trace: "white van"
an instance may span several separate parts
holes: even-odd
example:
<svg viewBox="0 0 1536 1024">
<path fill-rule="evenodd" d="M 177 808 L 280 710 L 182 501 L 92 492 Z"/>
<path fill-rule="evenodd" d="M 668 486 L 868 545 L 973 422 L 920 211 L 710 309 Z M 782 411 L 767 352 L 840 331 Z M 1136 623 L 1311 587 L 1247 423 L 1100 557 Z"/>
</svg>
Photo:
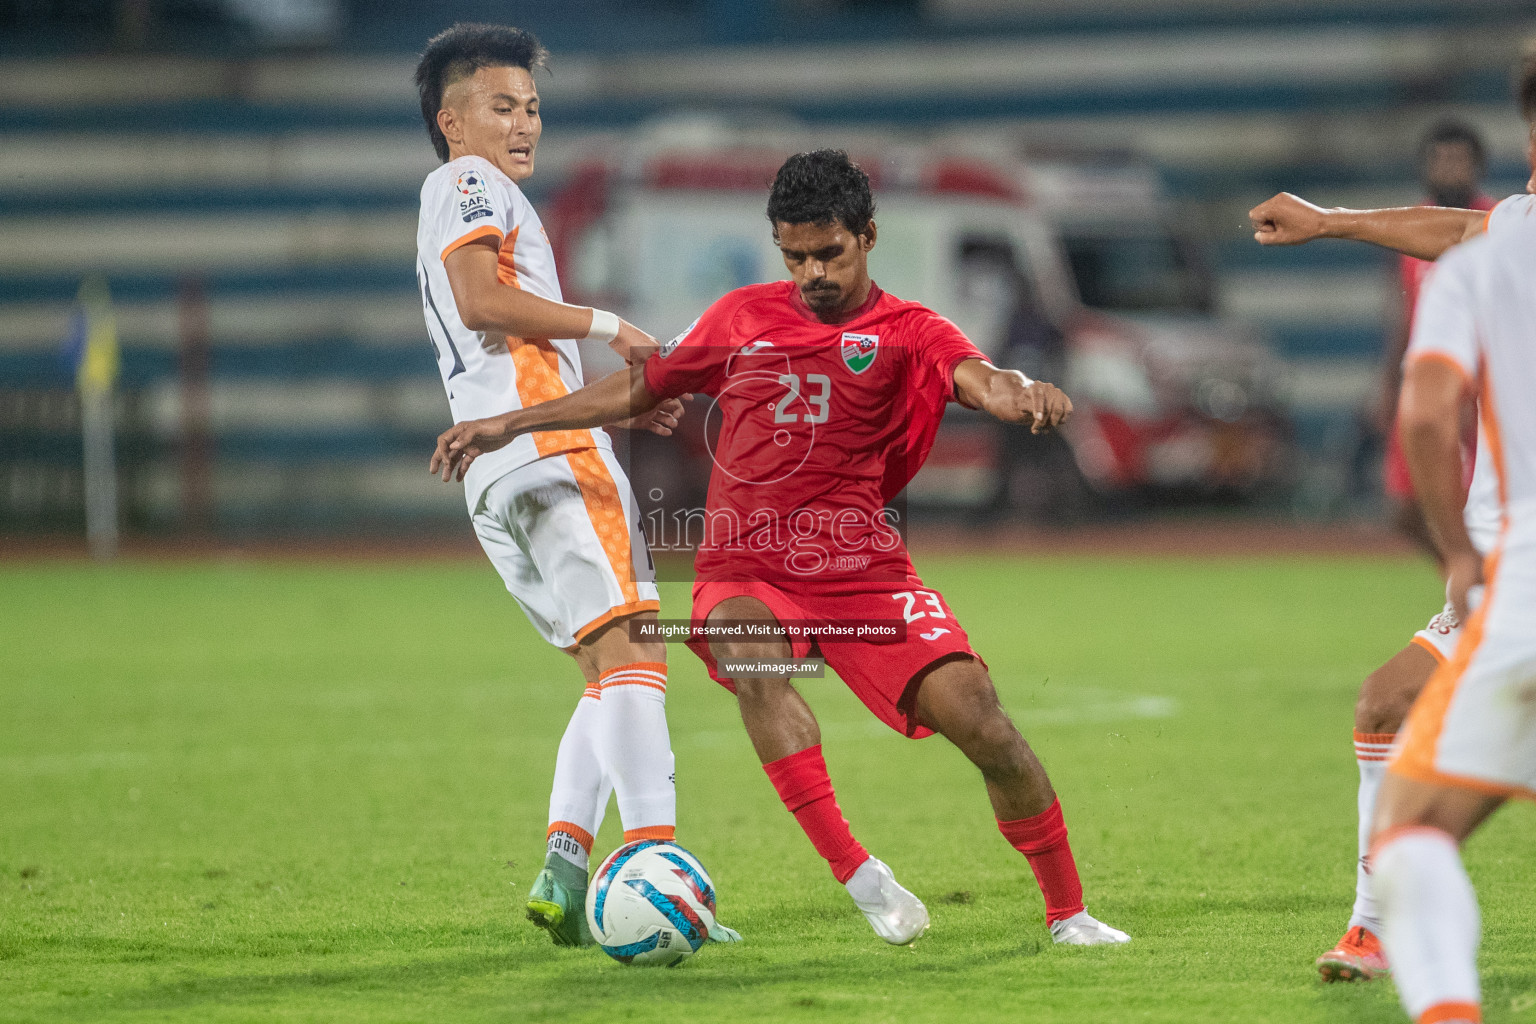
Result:
<svg viewBox="0 0 1536 1024">
<path fill-rule="evenodd" d="M 1242 493 L 1273 483 L 1284 470 L 1287 429 L 1271 391 L 1278 367 L 1266 348 L 1210 315 L 1211 284 L 1154 199 L 1121 172 L 979 155 L 874 145 L 848 149 L 873 180 L 880 235 L 871 257 L 871 276 L 892 294 L 922 302 L 956 322 L 993 361 L 1061 384 L 1078 407 L 1063 446 L 952 408 L 927 465 L 907 490 L 910 502 L 972 507 L 1060 506 L 1074 489 L 1102 494 L 1150 489 Z M 663 339 L 680 331 L 719 296 L 741 285 L 786 277 L 765 216 L 766 193 L 780 163 L 807 140 L 749 137 L 703 145 L 643 145 L 580 165 L 544 210 L 570 300 L 605 306 Z M 617 365 L 610 352 L 583 352 L 593 376 Z"/>
</svg>

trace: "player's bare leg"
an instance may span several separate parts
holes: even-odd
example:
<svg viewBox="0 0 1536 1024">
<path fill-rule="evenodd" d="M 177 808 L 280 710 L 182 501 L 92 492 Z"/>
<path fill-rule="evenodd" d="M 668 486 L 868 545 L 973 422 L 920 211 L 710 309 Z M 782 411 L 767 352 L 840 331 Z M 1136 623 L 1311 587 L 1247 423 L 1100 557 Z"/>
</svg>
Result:
<svg viewBox="0 0 1536 1024">
<path fill-rule="evenodd" d="M 809 706 L 788 680 L 779 677 L 735 678 L 735 688 L 743 721 L 756 752 L 778 794 L 881 939 L 900 946 L 912 942 L 927 929 L 929 921 L 925 905 L 897 882 L 889 867 L 872 855 L 853 837 L 836 799 L 821 749 L 820 728 Z M 753 640 L 722 640 L 710 644 L 714 659 L 785 659 L 793 652 L 785 633 L 781 631 Z M 719 603 L 709 616 L 711 622 L 733 621 L 778 622 L 771 611 L 755 598 L 733 597 Z"/>
<path fill-rule="evenodd" d="M 1505 799 L 1500 796 L 1415 780 L 1389 772 L 1377 800 L 1373 853 L 1375 885 L 1383 916 L 1383 941 L 1394 965 L 1393 976 L 1404 1006 L 1412 1018 L 1451 1022 L 1480 1020 L 1480 989 L 1475 960 L 1481 932 L 1476 896 L 1459 857 L 1459 846 Z"/>
<path fill-rule="evenodd" d="M 958 657 L 940 662 L 914 681 L 916 692 L 915 711 L 919 722 L 952 741 L 981 771 L 1000 829 L 1009 842 L 1027 858 L 1045 899 L 1049 928 L 1056 943 L 1079 945 L 1128 943 L 1129 936 L 1094 919 L 1084 908 L 1080 883 L 1059 802 L 1043 767 L 1002 707 L 986 669 L 973 657 Z"/>
<path fill-rule="evenodd" d="M 1369 854 L 1375 809 L 1390 747 L 1413 703 L 1439 664 L 1433 655 L 1417 643 L 1410 643 L 1364 680 L 1355 709 L 1354 740 L 1359 773 L 1358 808 L 1358 851 L 1356 899 L 1346 931 L 1336 945 L 1317 959 L 1316 966 L 1323 981 L 1362 981 L 1390 974 L 1390 966 L 1380 944 L 1381 921 L 1373 891 Z"/>
</svg>

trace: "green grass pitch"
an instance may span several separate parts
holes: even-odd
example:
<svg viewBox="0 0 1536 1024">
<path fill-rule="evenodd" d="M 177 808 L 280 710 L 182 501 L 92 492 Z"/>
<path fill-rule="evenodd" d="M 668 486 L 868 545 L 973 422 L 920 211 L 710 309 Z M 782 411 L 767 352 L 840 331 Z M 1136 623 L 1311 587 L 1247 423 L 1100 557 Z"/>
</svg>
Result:
<svg viewBox="0 0 1536 1024">
<path fill-rule="evenodd" d="M 1427 566 L 1395 560 L 1296 558 L 1237 561 L 919 557 L 926 579 L 949 597 L 1061 793 L 1092 911 L 1136 937 L 1128 949 L 1057 949 L 1047 941 L 1041 900 L 1026 865 L 996 833 L 978 776 L 942 738 L 913 743 L 882 730 L 833 679 L 803 687 L 822 719 L 831 773 L 856 834 L 931 906 L 934 927 L 913 949 L 879 943 L 779 803 L 754 759 L 731 702 L 683 647 L 673 648 L 669 709 L 678 766 L 680 838 L 714 873 L 724 921 L 745 933 L 742 947 L 708 947 L 677 971 L 624 968 L 594 950 L 558 950 L 521 919 L 520 900 L 540 861 L 552 752 L 581 684 L 565 657 L 538 642 L 487 564 L 126 564 L 111 568 L 41 561 L 0 567 L 0 1021 L 685 1021 L 1392 1022 L 1404 1020 L 1390 985 L 1323 987 L 1310 964 L 1343 930 L 1353 886 L 1355 776 L 1349 730 L 1357 682 L 1439 607 L 1438 582 Z M 1482 894 L 1488 1020 L 1536 1022 L 1536 954 L 1530 812 L 1516 806 L 1469 844 L 1468 863 Z M 688 590 L 667 587 L 667 613 L 683 614 Z M 598 852 L 616 846 L 618 822 L 610 811 Z"/>
</svg>

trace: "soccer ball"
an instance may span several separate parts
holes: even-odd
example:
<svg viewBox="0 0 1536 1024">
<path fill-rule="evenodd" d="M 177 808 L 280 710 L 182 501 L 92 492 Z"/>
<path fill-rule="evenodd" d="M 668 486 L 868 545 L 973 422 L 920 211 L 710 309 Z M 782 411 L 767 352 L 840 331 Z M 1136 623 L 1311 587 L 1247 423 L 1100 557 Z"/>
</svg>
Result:
<svg viewBox="0 0 1536 1024">
<path fill-rule="evenodd" d="M 623 845 L 608 856 L 599 867 L 587 892 L 586 910 L 590 931 L 605 953 L 623 963 L 674 967 L 702 947 L 714 925 L 715 891 L 706 870 L 690 852 L 670 842 L 643 840 Z"/>
</svg>

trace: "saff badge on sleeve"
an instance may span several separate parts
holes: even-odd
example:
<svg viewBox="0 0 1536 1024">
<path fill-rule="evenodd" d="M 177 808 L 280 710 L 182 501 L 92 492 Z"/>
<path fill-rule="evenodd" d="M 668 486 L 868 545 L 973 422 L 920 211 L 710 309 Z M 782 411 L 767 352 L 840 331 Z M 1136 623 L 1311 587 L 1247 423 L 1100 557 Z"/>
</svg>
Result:
<svg viewBox="0 0 1536 1024">
<path fill-rule="evenodd" d="M 846 366 L 855 374 L 862 374 L 872 365 L 878 353 L 879 335 L 843 332 L 841 354 Z"/>
</svg>

